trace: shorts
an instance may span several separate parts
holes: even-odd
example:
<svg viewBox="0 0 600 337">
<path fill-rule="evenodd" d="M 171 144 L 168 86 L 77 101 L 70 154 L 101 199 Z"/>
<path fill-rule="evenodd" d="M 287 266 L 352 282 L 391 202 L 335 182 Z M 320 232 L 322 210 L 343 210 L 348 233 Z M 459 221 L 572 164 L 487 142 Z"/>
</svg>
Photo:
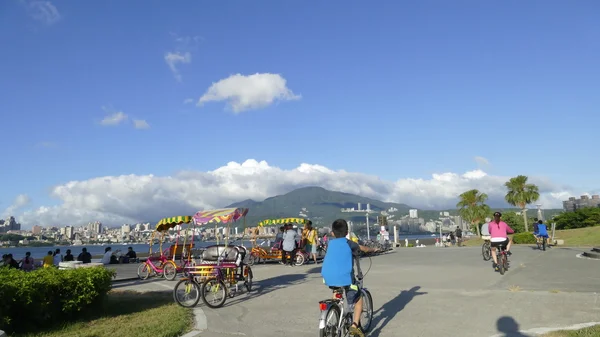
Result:
<svg viewBox="0 0 600 337">
<path fill-rule="evenodd" d="M 492 247 L 496 248 L 501 246 L 502 245 L 506 247 L 508 245 L 509 241 L 509 239 L 507 238 L 503 241 L 499 241 L 497 242 L 491 241 L 491 247 Z"/>
<path fill-rule="evenodd" d="M 481 238 L 485 241 L 489 241 L 491 240 L 491 236 L 487 235 L 483 235 Z"/>
<path fill-rule="evenodd" d="M 349 303 L 354 304 L 356 304 L 361 297 L 362 295 L 362 291 L 361 291 L 359 286 L 354 284 L 347 287 L 346 288 L 346 295 Z"/>
<path fill-rule="evenodd" d="M 310 244 L 306 244 L 305 247 L 306 252 L 308 253 L 315 254 L 317 253 L 317 249 L 316 245 Z"/>
<path fill-rule="evenodd" d="M 542 238 L 547 238 L 549 237 L 548 234 L 541 235 L 539 234 L 534 234 L 534 236 Z"/>
</svg>

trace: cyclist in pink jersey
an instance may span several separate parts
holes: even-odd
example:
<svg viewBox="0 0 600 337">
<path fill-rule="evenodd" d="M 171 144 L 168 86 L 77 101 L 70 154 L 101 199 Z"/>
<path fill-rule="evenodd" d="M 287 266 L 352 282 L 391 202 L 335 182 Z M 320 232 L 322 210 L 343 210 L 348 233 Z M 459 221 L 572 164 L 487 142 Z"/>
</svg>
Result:
<svg viewBox="0 0 600 337">
<path fill-rule="evenodd" d="M 507 233 L 514 234 L 514 230 L 503 221 L 501 219 L 502 214 L 499 212 L 494 212 L 494 218 L 488 225 L 488 227 L 491 239 L 491 243 L 492 251 L 491 249 L 492 256 L 494 263 L 493 265 L 495 269 L 498 269 L 497 262 L 496 248 L 501 245 L 506 246 L 507 254 L 511 256 L 510 250 L 512 242 L 508 237 Z"/>
</svg>

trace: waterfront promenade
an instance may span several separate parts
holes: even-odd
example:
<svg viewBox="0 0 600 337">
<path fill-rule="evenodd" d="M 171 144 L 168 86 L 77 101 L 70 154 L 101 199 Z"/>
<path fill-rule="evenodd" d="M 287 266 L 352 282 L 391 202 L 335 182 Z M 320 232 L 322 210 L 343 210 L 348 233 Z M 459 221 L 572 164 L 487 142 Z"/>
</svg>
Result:
<svg viewBox="0 0 600 337">
<path fill-rule="evenodd" d="M 423 337 L 454 336 L 473 337 L 510 336 L 533 336 L 543 328 L 563 327 L 585 322 L 600 322 L 600 261 L 581 259 L 575 256 L 584 250 L 564 248 L 554 248 L 544 252 L 525 246 L 514 247 L 510 270 L 503 276 L 493 272 L 490 262 L 482 261 L 480 247 L 422 248 L 400 248 L 389 254 L 373 257 L 372 266 L 365 279 L 365 284 L 372 292 L 375 312 L 373 329 L 369 336 L 418 336 Z M 232 299 L 228 299 L 224 307 L 214 310 L 198 304 L 205 316 L 208 329 L 199 335 L 206 337 L 245 336 L 316 336 L 318 328 L 318 301 L 331 295 L 328 288 L 323 285 L 320 275 L 320 264 L 289 268 L 271 264 L 254 266 L 255 290 L 249 294 L 243 293 Z M 154 279 L 144 281 L 114 282 L 114 290 L 159 291 L 171 291 L 176 282 Z M 362 267 L 366 271 L 370 264 L 368 258 L 361 261 Z"/>
</svg>

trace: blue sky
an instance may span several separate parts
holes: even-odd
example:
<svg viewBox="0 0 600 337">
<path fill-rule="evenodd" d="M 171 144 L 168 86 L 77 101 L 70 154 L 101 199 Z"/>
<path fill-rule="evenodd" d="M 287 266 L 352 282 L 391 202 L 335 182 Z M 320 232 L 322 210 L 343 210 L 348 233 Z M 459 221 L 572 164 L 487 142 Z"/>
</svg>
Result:
<svg viewBox="0 0 600 337">
<path fill-rule="evenodd" d="M 464 172 L 477 167 L 472 157 L 483 156 L 492 163 L 485 171 L 496 175 L 526 174 L 540 176 L 584 190 L 599 188 L 595 135 L 599 123 L 600 2 L 592 1 L 470 1 L 300 2 L 280 1 L 176 2 L 142 1 L 51 1 L 59 16 L 49 22 L 35 16 L 35 1 L 1 1 L 0 6 L 0 37 L 3 47 L 0 77 L 3 164 L 0 170 L 0 208 L 6 207 L 20 192 L 30 195 L 35 206 L 57 204 L 47 196 L 52 187 L 69 181 L 124 174 L 168 175 L 183 169 L 205 171 L 252 158 L 289 170 L 304 162 L 375 175 L 383 179 L 426 178 L 437 172 Z M 235 74 L 269 73 L 282 75 L 288 88 L 301 99 L 277 102 L 267 107 L 235 113 L 222 102 L 209 102 L 198 108 L 195 103 L 213 83 Z M 191 62 L 176 65 L 182 80 L 178 81 L 164 59 L 168 52 L 191 53 Z M 129 123 L 106 127 L 99 123 L 108 113 L 120 111 L 129 116 Z M 132 119 L 146 120 L 150 129 L 134 129 Z M 195 104 L 182 104 L 191 97 Z"/>
</svg>

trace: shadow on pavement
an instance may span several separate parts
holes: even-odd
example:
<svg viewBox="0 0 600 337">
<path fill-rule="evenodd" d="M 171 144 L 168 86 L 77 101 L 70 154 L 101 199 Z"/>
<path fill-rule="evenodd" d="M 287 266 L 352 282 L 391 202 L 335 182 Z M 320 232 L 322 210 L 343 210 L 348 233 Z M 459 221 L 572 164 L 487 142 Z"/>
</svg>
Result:
<svg viewBox="0 0 600 337">
<path fill-rule="evenodd" d="M 274 291 L 286 288 L 293 285 L 301 283 L 306 280 L 307 274 L 303 273 L 304 274 L 286 274 L 262 280 L 254 282 L 251 292 L 247 293 L 242 291 L 239 295 L 235 297 L 230 301 L 228 300 L 224 306 L 225 307 L 246 301 L 258 297 L 268 294 Z"/>
<path fill-rule="evenodd" d="M 126 287 L 130 287 L 136 285 L 142 285 L 160 282 L 165 281 L 165 279 L 163 278 L 154 278 L 146 280 L 135 279 L 137 280 L 123 281 L 112 282 L 111 288 L 113 289 L 117 289 Z M 175 281 L 172 282 L 176 283 Z M 176 281 L 178 280 L 177 278 Z"/>
<path fill-rule="evenodd" d="M 308 274 L 320 273 L 321 271 L 321 266 L 316 266 L 306 271 L 307 275 Z"/>
<path fill-rule="evenodd" d="M 394 298 L 386 303 L 374 314 L 372 326 L 375 327 L 369 336 L 376 337 L 380 334 L 384 327 L 394 318 L 396 314 L 404 309 L 406 305 L 412 301 L 415 296 L 427 294 L 427 292 L 417 292 L 422 287 L 416 286 L 408 290 L 404 290 Z"/>
<path fill-rule="evenodd" d="M 508 316 L 505 316 L 498 319 L 497 324 L 497 330 L 502 333 L 503 333 L 502 337 L 531 337 L 531 336 L 523 334 L 519 330 L 519 326 L 517 322 L 513 318 Z"/>
</svg>

